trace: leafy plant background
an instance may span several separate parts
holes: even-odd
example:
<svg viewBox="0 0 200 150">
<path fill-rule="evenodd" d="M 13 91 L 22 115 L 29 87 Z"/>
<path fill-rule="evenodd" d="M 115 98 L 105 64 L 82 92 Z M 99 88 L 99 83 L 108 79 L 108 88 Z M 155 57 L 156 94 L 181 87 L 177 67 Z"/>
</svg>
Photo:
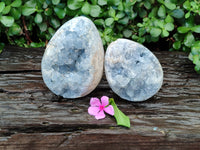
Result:
<svg viewBox="0 0 200 150">
<path fill-rule="evenodd" d="M 90 18 L 96 24 L 101 36 L 105 47 L 110 43 L 118 38 L 127 38 L 142 43 L 164 42 L 168 44 L 169 50 L 177 50 L 189 52 L 189 58 L 195 65 L 195 70 L 200 73 L 200 0 L 22 0 L 1 0 L 0 5 L 0 52 L 6 43 L 23 47 L 44 47 L 48 42 L 55 32 L 63 23 L 76 16 L 84 15 Z"/>
</svg>

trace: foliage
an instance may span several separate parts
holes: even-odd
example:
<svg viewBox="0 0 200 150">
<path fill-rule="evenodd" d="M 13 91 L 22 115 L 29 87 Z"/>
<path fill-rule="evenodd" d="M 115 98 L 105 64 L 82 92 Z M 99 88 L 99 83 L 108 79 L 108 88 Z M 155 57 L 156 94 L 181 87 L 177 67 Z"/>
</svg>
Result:
<svg viewBox="0 0 200 150">
<path fill-rule="evenodd" d="M 84 15 L 93 20 L 97 27 L 103 40 L 103 44 L 106 46 L 111 42 L 122 37 L 129 38 L 141 43 L 146 43 L 157 42 L 162 38 L 169 42 L 171 50 L 178 50 L 190 52 L 189 59 L 192 60 L 195 65 L 195 70 L 200 73 L 200 26 L 198 20 L 200 20 L 200 1 L 198 0 L 140 0 L 22 0 L 1 0 L 0 5 L 0 29 L 1 41 L 5 36 L 11 45 L 13 44 L 25 47 L 44 47 L 48 41 L 59 27 L 68 20 L 76 16 Z M 0 43 L 0 49 L 2 49 L 4 43 Z"/>
</svg>

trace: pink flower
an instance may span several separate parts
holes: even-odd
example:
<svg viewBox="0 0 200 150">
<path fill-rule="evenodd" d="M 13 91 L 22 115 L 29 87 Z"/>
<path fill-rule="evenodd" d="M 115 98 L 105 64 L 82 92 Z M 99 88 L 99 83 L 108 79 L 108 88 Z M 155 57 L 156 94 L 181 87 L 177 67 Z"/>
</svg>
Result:
<svg viewBox="0 0 200 150">
<path fill-rule="evenodd" d="M 101 99 L 101 103 L 100 100 L 97 98 L 91 98 L 90 101 L 90 105 L 91 105 L 88 109 L 88 113 L 91 115 L 95 116 L 95 117 L 97 120 L 105 118 L 105 114 L 104 111 L 109 114 L 113 116 L 114 114 L 114 110 L 112 105 L 109 105 L 109 98 L 106 96 L 102 96 Z"/>
</svg>

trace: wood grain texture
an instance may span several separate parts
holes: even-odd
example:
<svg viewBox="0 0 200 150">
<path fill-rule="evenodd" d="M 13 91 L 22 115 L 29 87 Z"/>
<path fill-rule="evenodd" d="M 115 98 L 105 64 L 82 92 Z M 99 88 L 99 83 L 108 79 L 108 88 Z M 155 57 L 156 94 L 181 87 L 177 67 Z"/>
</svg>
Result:
<svg viewBox="0 0 200 150">
<path fill-rule="evenodd" d="M 30 48 L 31 49 L 25 48 L 15 47 L 11 46 L 7 46 L 4 51 L 0 54 L 0 72 L 6 71 L 9 72 L 21 71 L 34 70 L 40 70 L 40 64 L 44 50 L 45 49 L 37 48 L 38 49 Z"/>
<path fill-rule="evenodd" d="M 92 93 L 85 97 L 78 99 L 64 99 L 51 93 L 44 84 L 41 76 L 40 67 L 41 58 L 44 51 L 43 49 L 27 49 L 11 47 L 7 47 L 5 51 L 0 56 L 0 148 L 5 150 L 18 149 L 108 149 L 125 149 L 123 150 L 133 149 L 200 149 L 200 97 L 199 93 L 200 89 L 200 75 L 196 74 L 193 69 L 193 65 L 187 58 L 187 54 L 180 52 L 154 52 L 160 61 L 164 71 L 164 82 L 160 91 L 148 101 L 137 103 L 129 102 L 121 99 L 116 95 L 110 89 L 104 76 L 100 84 Z M 115 99 L 117 104 L 122 111 L 130 117 L 131 125 L 130 129 L 116 126 L 114 118 L 107 116 L 105 119 L 97 121 L 87 113 L 90 98 L 94 96 L 100 97 L 106 95 Z"/>
</svg>

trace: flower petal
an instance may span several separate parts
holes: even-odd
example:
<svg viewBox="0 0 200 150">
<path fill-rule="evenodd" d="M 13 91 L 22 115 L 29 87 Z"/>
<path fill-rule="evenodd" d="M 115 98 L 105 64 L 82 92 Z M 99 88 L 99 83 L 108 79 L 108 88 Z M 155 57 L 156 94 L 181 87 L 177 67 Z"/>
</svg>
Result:
<svg viewBox="0 0 200 150">
<path fill-rule="evenodd" d="M 101 105 L 100 100 L 98 98 L 94 97 L 95 98 L 91 98 L 90 101 L 90 105 L 93 106 L 97 106 Z"/>
<path fill-rule="evenodd" d="M 96 116 L 100 110 L 99 111 L 99 107 L 89 107 L 88 109 L 88 113 L 91 115 Z"/>
<path fill-rule="evenodd" d="M 106 96 L 102 96 L 101 98 L 101 102 L 103 106 L 107 106 L 109 103 L 109 98 Z"/>
<path fill-rule="evenodd" d="M 96 115 L 95 116 L 95 117 L 97 120 L 105 118 L 105 114 L 103 110 L 102 110 Z"/>
<path fill-rule="evenodd" d="M 110 106 L 104 108 L 104 111 L 109 114 L 113 116 L 114 114 L 114 109 L 112 105 L 108 105 Z"/>
</svg>

